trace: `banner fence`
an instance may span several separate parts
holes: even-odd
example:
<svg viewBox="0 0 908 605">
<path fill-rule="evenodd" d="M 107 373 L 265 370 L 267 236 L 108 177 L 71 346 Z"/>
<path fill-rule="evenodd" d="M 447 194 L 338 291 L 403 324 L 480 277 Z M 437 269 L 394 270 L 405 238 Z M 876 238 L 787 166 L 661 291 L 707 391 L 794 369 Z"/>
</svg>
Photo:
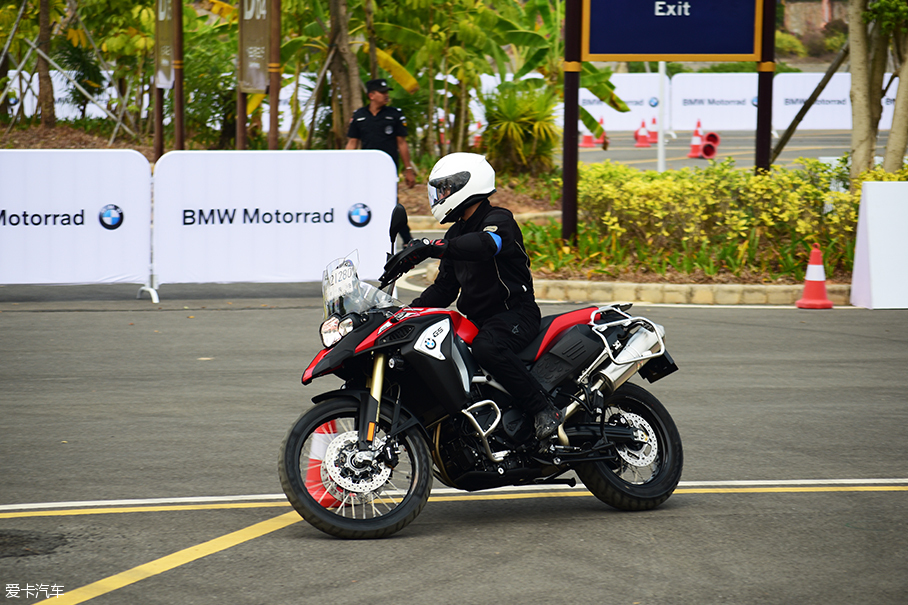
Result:
<svg viewBox="0 0 908 605">
<path fill-rule="evenodd" d="M 323 268 L 331 261 L 358 251 L 360 278 L 376 279 L 381 275 L 387 251 L 391 248 L 388 225 L 397 194 L 397 173 L 391 157 L 380 151 L 178 151 L 165 154 L 157 164 L 153 179 L 145 156 L 131 150 L 0 150 L 0 284 L 141 284 L 156 303 L 160 283 L 300 282 L 320 281 Z"/>
</svg>

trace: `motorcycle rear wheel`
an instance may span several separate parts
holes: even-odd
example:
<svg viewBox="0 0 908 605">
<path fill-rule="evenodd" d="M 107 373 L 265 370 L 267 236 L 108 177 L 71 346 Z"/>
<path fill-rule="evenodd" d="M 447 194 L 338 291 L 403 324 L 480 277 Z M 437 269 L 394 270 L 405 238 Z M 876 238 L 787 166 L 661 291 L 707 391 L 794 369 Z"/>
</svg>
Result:
<svg viewBox="0 0 908 605">
<path fill-rule="evenodd" d="M 607 422 L 625 422 L 647 435 L 647 442 L 641 448 L 619 443 L 616 447 L 618 458 L 614 461 L 601 461 L 578 464 L 575 470 L 584 485 L 600 500 L 617 509 L 631 511 L 652 510 L 670 497 L 680 480 L 683 464 L 683 452 L 679 433 L 673 420 L 659 400 L 645 389 L 635 384 L 625 383 L 605 402 L 603 410 Z"/>
<path fill-rule="evenodd" d="M 371 539 L 385 537 L 402 529 L 415 519 L 427 502 L 431 489 L 432 477 L 429 451 L 422 434 L 414 427 L 389 440 L 390 418 L 382 414 L 374 442 L 377 454 L 373 460 L 358 458 L 357 435 L 359 404 L 354 399 L 336 398 L 320 404 L 300 417 L 290 430 L 282 443 L 279 464 L 279 473 L 282 487 L 294 509 L 314 527 L 328 534 L 345 539 Z M 389 463 L 387 456 L 379 453 L 384 450 L 390 452 L 394 460 Z"/>
</svg>

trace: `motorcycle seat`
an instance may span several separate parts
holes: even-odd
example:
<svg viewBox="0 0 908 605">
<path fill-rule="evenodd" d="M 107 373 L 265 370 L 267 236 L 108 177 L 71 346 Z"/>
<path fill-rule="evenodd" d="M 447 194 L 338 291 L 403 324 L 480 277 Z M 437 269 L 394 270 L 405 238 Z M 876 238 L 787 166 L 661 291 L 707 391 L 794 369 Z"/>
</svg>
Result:
<svg viewBox="0 0 908 605">
<path fill-rule="evenodd" d="M 521 360 L 527 363 L 535 362 L 556 341 L 558 336 L 571 327 L 580 324 L 589 324 L 592 312 L 598 307 L 588 307 L 560 314 L 543 317 L 540 322 L 540 333 L 517 355 Z"/>
</svg>

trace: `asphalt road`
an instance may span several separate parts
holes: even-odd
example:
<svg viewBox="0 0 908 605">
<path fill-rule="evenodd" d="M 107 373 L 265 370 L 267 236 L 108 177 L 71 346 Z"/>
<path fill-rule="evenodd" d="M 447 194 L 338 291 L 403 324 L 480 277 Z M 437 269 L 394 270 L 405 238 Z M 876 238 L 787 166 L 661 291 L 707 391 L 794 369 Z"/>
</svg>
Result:
<svg viewBox="0 0 908 605">
<path fill-rule="evenodd" d="M 775 163 L 779 165 L 789 165 L 799 158 L 840 157 L 851 150 L 851 131 L 830 130 L 826 131 L 799 131 L 791 138 Z M 581 163 L 596 163 L 610 159 L 615 162 L 633 166 L 642 170 L 655 170 L 657 166 L 657 149 L 655 144 L 648 148 L 636 148 L 632 132 L 618 132 L 609 134 L 610 145 L 607 151 L 597 148 L 580 148 L 579 159 Z M 718 131 L 721 141 L 717 150 L 716 161 L 732 157 L 738 167 L 754 167 L 756 142 L 754 130 L 746 131 Z M 674 137 L 666 135 L 666 169 L 678 169 L 686 167 L 705 167 L 709 162 L 704 159 L 691 159 L 687 157 L 691 149 L 692 131 L 677 131 Z M 888 139 L 889 131 L 880 131 L 876 155 L 883 157 Z M 775 148 L 780 138 L 773 138 L 771 145 Z M 783 130 L 776 135 L 784 135 Z"/>
<path fill-rule="evenodd" d="M 822 311 L 770 308 L 635 307 L 634 311 L 666 325 L 669 347 L 682 370 L 649 388 L 667 405 L 679 427 L 686 452 L 681 488 L 662 508 L 642 514 L 611 510 L 579 486 L 518 493 L 453 494 L 439 489 L 415 523 L 388 540 L 349 542 L 329 538 L 300 520 L 282 497 L 276 470 L 278 447 L 289 426 L 331 380 L 301 387 L 298 376 L 316 351 L 321 308 L 310 287 L 197 287 L 156 303 L 111 295 L 125 290 L 0 288 L 0 556 L 0 570 L 1 602 L 29 603 L 26 587 L 59 586 L 57 603 L 128 603 L 549 603 L 856 603 L 908 603 L 908 396 L 908 311 L 872 311 L 850 308 Z M 568 310 L 572 305 L 544 305 L 544 314 Z M 18 600 L 10 597 L 10 586 L 19 586 Z"/>
</svg>

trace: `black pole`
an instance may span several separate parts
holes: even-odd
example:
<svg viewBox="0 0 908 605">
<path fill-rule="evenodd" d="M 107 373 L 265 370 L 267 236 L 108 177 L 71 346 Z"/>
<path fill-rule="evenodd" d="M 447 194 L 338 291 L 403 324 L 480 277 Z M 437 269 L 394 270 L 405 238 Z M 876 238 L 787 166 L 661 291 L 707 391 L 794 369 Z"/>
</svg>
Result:
<svg viewBox="0 0 908 605">
<path fill-rule="evenodd" d="M 771 153 L 773 85 L 773 80 L 775 68 L 774 55 L 776 0 L 764 0 L 763 4 L 762 27 L 762 39 L 761 60 L 758 64 L 758 97 L 755 166 L 756 172 L 769 171 L 771 164 Z"/>
<path fill-rule="evenodd" d="M 237 114 L 236 133 L 236 150 L 246 150 L 248 145 L 247 138 L 247 94 L 241 90 L 239 83 L 237 89 L 237 99 L 236 110 Z"/>
<path fill-rule="evenodd" d="M 567 0 L 565 6 L 565 46 L 564 69 L 564 127 L 562 173 L 563 186 L 562 193 L 562 237 L 566 242 L 575 240 L 577 230 L 578 149 L 579 91 L 581 60 L 581 31 L 582 9 L 581 0 Z"/>
<path fill-rule="evenodd" d="M 154 126 L 153 153 L 155 163 L 164 154 L 164 132 L 163 119 L 164 89 L 158 88 L 155 84 L 154 91 Z"/>
<path fill-rule="evenodd" d="M 237 150 L 245 150 L 247 146 L 247 101 L 246 94 L 242 89 L 244 38 L 243 16 L 241 14 L 238 20 L 238 28 L 239 32 L 238 39 L 237 71 L 236 104 L 236 121 L 235 144 Z"/>
<path fill-rule="evenodd" d="M 281 47 L 281 0 L 270 0 L 270 49 L 268 69 L 270 77 L 269 90 L 269 123 L 268 150 L 279 150 L 279 101 L 281 77 L 280 51 Z"/>
<path fill-rule="evenodd" d="M 173 60 L 173 69 L 174 79 L 173 90 L 174 112 L 174 149 L 183 151 L 185 134 L 184 111 L 185 104 L 184 97 L 184 64 L 182 19 L 183 9 L 183 0 L 173 0 L 174 49 Z"/>
</svg>

